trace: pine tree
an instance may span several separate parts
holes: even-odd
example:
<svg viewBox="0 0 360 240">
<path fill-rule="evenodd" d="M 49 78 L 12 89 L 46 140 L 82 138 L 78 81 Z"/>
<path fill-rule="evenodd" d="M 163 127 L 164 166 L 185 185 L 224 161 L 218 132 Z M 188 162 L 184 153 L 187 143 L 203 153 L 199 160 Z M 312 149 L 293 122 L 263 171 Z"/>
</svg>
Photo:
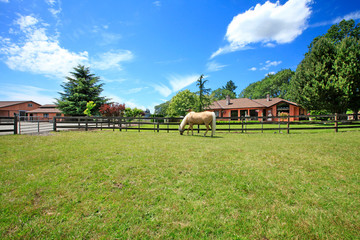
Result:
<svg viewBox="0 0 360 240">
<path fill-rule="evenodd" d="M 71 77 L 66 77 L 67 82 L 60 86 L 64 88 L 64 92 L 59 92 L 60 96 L 60 99 L 56 99 L 58 107 L 65 115 L 76 116 L 85 116 L 84 111 L 87 107 L 86 106 L 89 101 L 93 101 L 96 105 L 92 111 L 94 115 L 98 114 L 100 106 L 106 103 L 107 99 L 104 97 L 99 96 L 103 90 L 102 88 L 103 84 L 99 82 L 101 78 L 90 73 L 90 69 L 82 65 L 77 65 L 79 66 L 75 67 L 73 72 L 70 71 Z"/>
</svg>

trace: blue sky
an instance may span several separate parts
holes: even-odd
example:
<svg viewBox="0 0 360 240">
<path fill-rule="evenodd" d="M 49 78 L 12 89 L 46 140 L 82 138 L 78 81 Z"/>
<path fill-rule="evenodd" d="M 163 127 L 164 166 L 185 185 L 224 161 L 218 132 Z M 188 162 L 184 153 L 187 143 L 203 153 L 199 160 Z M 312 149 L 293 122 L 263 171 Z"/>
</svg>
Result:
<svg viewBox="0 0 360 240">
<path fill-rule="evenodd" d="M 269 73 L 273 73 L 287 68 L 296 69 L 313 38 L 325 33 L 331 25 L 343 19 L 353 19 L 359 22 L 360 16 L 360 0 L 283 0 L 279 1 L 231 0 L 106 0 L 102 1 L 78 0 L 0 0 L 0 101 L 23 100 L 32 100 L 41 104 L 53 103 L 62 89 L 61 85 L 74 66 L 81 64 L 90 67 L 91 72 L 99 76 L 105 85 L 102 95 L 129 107 L 148 108 L 153 112 L 153 107 L 170 99 L 179 91 L 186 89 L 197 91 L 196 81 L 202 73 L 208 81 L 206 87 L 214 90 L 225 85 L 230 79 L 238 86 L 236 90 L 237 94 L 251 83 L 261 80 Z"/>
</svg>

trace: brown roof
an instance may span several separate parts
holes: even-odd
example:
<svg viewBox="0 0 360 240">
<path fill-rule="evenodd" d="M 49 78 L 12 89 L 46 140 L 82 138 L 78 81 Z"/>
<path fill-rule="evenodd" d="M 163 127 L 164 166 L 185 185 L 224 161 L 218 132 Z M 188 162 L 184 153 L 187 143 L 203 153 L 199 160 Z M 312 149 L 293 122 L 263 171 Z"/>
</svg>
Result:
<svg viewBox="0 0 360 240">
<path fill-rule="evenodd" d="M 254 100 L 246 98 L 240 98 L 238 99 L 230 99 L 230 104 L 228 105 L 226 104 L 226 100 L 219 100 L 212 103 L 209 107 L 209 109 L 229 109 L 250 108 L 266 108 L 272 106 L 281 102 L 284 102 L 297 106 L 297 104 L 280 98 L 271 98 L 269 102 L 267 99 L 254 99 Z"/>
<path fill-rule="evenodd" d="M 57 107 L 57 105 L 53 104 L 46 104 L 44 105 L 43 105 L 36 109 L 31 111 L 28 111 L 28 113 L 61 113 L 61 111 L 55 107 Z"/>
<path fill-rule="evenodd" d="M 37 103 L 30 100 L 28 101 L 0 101 L 0 108 L 5 107 L 11 106 L 24 103 L 31 102 L 39 105 L 41 105 Z"/>
</svg>

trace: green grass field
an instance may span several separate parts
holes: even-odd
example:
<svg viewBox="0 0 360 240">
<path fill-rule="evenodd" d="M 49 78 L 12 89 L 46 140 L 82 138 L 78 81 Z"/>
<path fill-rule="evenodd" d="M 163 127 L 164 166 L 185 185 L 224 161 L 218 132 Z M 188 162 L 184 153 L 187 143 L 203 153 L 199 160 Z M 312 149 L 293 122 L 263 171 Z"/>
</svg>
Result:
<svg viewBox="0 0 360 240">
<path fill-rule="evenodd" d="M 199 239 L 359 239 L 360 232 L 360 131 L 353 131 L 336 133 L 330 132 L 295 134 L 216 134 L 215 138 L 195 136 L 181 136 L 177 133 L 151 132 L 90 131 L 86 132 L 61 132 L 46 136 L 30 136 L 22 135 L 0 136 L 0 193 L 0 238 L 5 239 L 62 239 L 66 238 L 87 239 Z"/>
</svg>

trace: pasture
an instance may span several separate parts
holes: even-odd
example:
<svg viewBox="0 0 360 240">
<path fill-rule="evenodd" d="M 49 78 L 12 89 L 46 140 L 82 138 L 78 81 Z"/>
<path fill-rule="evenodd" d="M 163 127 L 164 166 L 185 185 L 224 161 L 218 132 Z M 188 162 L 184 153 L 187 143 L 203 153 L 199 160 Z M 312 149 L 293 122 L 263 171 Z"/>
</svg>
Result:
<svg viewBox="0 0 360 240">
<path fill-rule="evenodd" d="M 360 237 L 360 131 L 334 133 L 329 132 L 298 134 L 242 134 L 218 133 L 212 138 L 199 135 L 189 136 L 163 132 L 78 131 L 74 132 L 60 132 L 45 136 L 12 135 L 0 137 L 0 193 L 0 238 L 5 239 L 53 238 L 100 239 L 199 239 L 287 239 L 291 238 L 314 239 L 354 239 Z"/>
</svg>

